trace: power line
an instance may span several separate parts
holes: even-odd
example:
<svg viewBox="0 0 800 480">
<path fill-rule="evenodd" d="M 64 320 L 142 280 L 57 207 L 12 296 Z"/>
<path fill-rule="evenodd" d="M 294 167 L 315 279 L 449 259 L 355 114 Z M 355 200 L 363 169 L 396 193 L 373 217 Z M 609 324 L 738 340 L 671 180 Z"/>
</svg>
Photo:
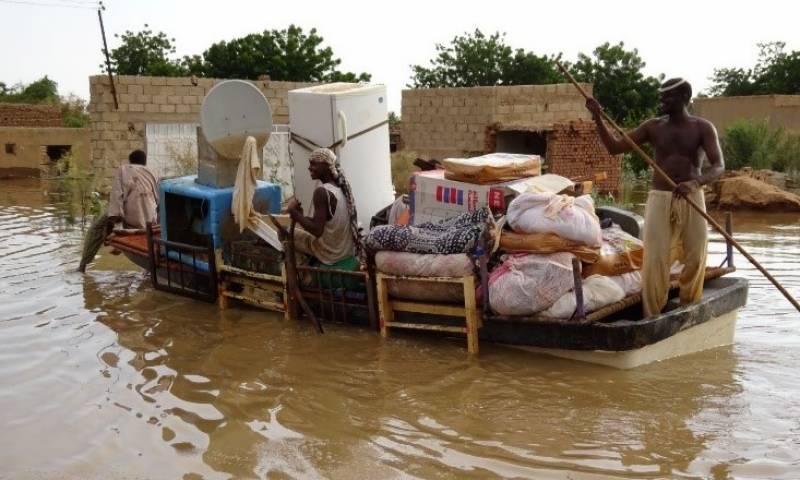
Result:
<svg viewBox="0 0 800 480">
<path fill-rule="evenodd" d="M 46 7 L 63 8 L 68 8 L 90 10 L 96 10 L 99 8 L 99 4 L 93 4 L 96 6 L 90 6 L 91 4 L 82 5 L 78 4 L 58 3 L 48 3 L 24 0 L 0 0 L 0 3 L 17 4 L 21 5 L 36 6 Z"/>
</svg>

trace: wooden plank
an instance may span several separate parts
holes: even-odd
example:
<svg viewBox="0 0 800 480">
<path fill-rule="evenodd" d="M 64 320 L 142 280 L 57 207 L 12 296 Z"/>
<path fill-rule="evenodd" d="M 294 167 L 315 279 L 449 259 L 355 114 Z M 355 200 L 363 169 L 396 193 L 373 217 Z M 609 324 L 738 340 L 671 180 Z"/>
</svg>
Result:
<svg viewBox="0 0 800 480">
<path fill-rule="evenodd" d="M 400 322 L 391 322 L 387 323 L 387 327 L 419 330 L 434 331 L 456 333 L 468 333 L 466 327 L 431 324 L 418 323 Z"/>
<path fill-rule="evenodd" d="M 388 290 L 385 283 L 385 276 L 379 272 L 376 276 L 376 282 L 378 302 L 378 306 L 379 320 L 381 335 L 384 338 L 388 337 L 389 333 L 388 328 L 388 324 L 393 322 L 394 316 L 393 306 L 388 294 Z"/>
<path fill-rule="evenodd" d="M 443 283 L 462 284 L 468 278 L 473 278 L 472 276 L 458 277 L 430 277 L 408 276 L 393 275 L 382 273 L 378 273 L 388 280 L 396 280 L 403 281 L 401 280 L 420 282 Z"/>
<path fill-rule="evenodd" d="M 254 279 L 246 277 L 223 275 L 224 282 L 242 285 L 245 285 L 265 290 L 276 291 L 283 291 L 284 285 L 282 282 L 259 279 Z"/>
<path fill-rule="evenodd" d="M 230 273 L 245 277 L 285 283 L 285 274 L 278 276 L 250 271 L 226 265 L 222 263 L 218 263 L 218 271 Z"/>
<path fill-rule="evenodd" d="M 263 308 L 280 312 L 284 312 L 284 307 L 283 303 L 266 301 L 226 291 L 221 295 L 223 296 L 236 299 L 255 306 Z"/>
<path fill-rule="evenodd" d="M 442 304 L 407 301 L 392 300 L 391 302 L 394 310 L 399 311 L 418 313 L 424 313 L 428 314 L 461 317 L 466 317 L 466 310 L 463 306 Z"/>
<path fill-rule="evenodd" d="M 479 338 L 478 334 L 479 322 L 479 314 L 476 307 L 474 276 L 465 277 L 464 284 L 464 291 L 465 305 L 464 303 L 468 354 L 479 354 Z"/>
</svg>

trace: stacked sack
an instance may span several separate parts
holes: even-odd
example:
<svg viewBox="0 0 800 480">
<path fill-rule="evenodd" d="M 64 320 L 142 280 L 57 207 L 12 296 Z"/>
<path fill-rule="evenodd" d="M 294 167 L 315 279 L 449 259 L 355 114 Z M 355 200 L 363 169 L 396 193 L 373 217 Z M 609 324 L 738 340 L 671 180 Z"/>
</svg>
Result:
<svg viewBox="0 0 800 480">
<path fill-rule="evenodd" d="M 512 231 L 503 230 L 500 240 L 500 249 L 511 253 L 502 258 L 503 264 L 489 276 L 489 298 L 493 310 L 500 315 L 538 315 L 553 318 L 571 318 L 576 308 L 571 259 L 578 257 L 584 264 L 583 296 L 585 312 L 591 312 L 641 290 L 641 279 L 637 270 L 641 267 L 642 245 L 640 240 L 629 235 L 616 225 L 603 230 L 595 213 L 593 201 L 589 195 L 574 197 L 549 193 L 523 193 L 510 204 L 507 214 L 507 221 Z"/>
<path fill-rule="evenodd" d="M 386 225 L 374 227 L 365 238 L 365 246 L 376 253 L 375 258 L 376 269 L 380 272 L 398 276 L 441 277 L 458 277 L 472 274 L 474 270 L 473 261 L 469 254 L 475 250 L 491 216 L 487 207 L 436 223 L 425 223 L 417 226 L 399 225 Z M 390 296 L 414 300 L 459 302 L 464 300 L 463 290 L 460 285 L 443 283 L 435 284 L 416 282 L 408 280 L 386 282 Z"/>
</svg>

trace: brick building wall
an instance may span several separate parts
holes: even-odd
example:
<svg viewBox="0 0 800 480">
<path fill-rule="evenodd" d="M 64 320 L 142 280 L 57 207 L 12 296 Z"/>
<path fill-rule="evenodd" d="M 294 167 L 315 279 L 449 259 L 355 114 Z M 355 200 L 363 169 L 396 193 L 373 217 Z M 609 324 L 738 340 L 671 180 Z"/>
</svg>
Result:
<svg viewBox="0 0 800 480">
<path fill-rule="evenodd" d="M 497 87 L 446 88 L 404 90 L 402 95 L 402 133 L 404 148 L 426 158 L 436 158 L 473 156 L 495 151 L 496 137 L 499 132 L 532 132 L 541 134 L 547 141 L 545 166 L 548 172 L 573 177 L 590 177 L 594 172 L 605 171 L 608 178 L 597 186 L 604 191 L 618 191 L 621 166 L 619 157 L 608 155 L 590 122 L 591 118 L 585 107 L 585 100 L 571 84 Z M 593 86 L 583 83 L 584 89 L 591 94 Z"/>
<path fill-rule="evenodd" d="M 554 124 L 552 130 L 547 132 L 547 162 L 550 167 L 548 172 L 576 179 L 582 178 L 594 181 L 594 173 L 605 172 L 607 178 L 595 184 L 597 190 L 604 191 L 618 191 L 621 181 L 621 161 L 620 156 L 610 154 L 600 142 L 593 122 L 579 120 L 564 123 Z"/>
<path fill-rule="evenodd" d="M 96 188 L 100 191 L 108 191 L 114 174 L 119 165 L 126 161 L 131 150 L 144 149 L 146 144 L 145 133 L 147 123 L 199 123 L 201 103 L 206 94 L 220 79 L 172 77 L 120 76 L 115 78 L 119 108 L 115 111 L 110 82 L 107 76 L 99 75 L 90 77 L 90 102 L 88 108 L 90 116 L 91 140 L 91 161 L 97 181 Z M 288 91 L 314 84 L 295 82 L 253 81 L 252 83 L 262 91 L 270 103 L 275 124 L 288 123 Z"/>
<path fill-rule="evenodd" d="M 0 127 L 62 127 L 62 119 L 60 110 L 57 106 L 51 105 L 19 104 L 9 103 L 0 103 Z"/>
</svg>

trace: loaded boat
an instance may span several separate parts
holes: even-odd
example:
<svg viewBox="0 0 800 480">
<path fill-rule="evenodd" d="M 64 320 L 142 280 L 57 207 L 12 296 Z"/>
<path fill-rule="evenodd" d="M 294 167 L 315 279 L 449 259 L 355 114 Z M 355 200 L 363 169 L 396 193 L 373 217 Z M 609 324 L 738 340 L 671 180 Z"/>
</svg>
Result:
<svg viewBox="0 0 800 480">
<path fill-rule="evenodd" d="M 732 249 L 729 244 L 725 266 L 707 269 L 703 298 L 696 304 L 680 306 L 671 298 L 663 314 L 642 320 L 641 296 L 635 292 L 589 313 L 583 311 L 581 262 L 573 260 L 575 310 L 571 318 L 551 318 L 538 315 L 500 315 L 493 310 L 490 294 L 476 299 L 476 289 L 488 292 L 490 248 L 485 242 L 472 252 L 473 268 L 462 275 L 442 277 L 400 275 L 379 271 L 373 254 L 363 269 L 350 270 L 318 264 L 304 265 L 289 264 L 291 243 L 265 242 L 249 230 L 240 231 L 231 213 L 232 186 L 239 159 L 223 156 L 213 146 L 221 136 L 227 142 L 271 127 L 262 125 L 227 125 L 223 135 L 217 134 L 207 120 L 215 112 L 206 112 L 207 97 L 204 102 L 202 126 L 198 129 L 199 175 L 165 180 L 160 185 L 160 226 L 143 233 L 115 236 L 109 243 L 138 265 L 149 270 L 155 288 L 216 303 L 227 309 L 233 300 L 296 317 L 312 316 L 322 320 L 367 325 L 386 336 L 396 329 L 434 331 L 446 335 L 465 335 L 469 353 L 477 353 L 481 340 L 540 353 L 621 368 L 627 368 L 732 343 L 737 312 L 747 301 L 747 280 L 724 276 L 734 270 Z M 445 301 L 408 299 L 395 295 L 397 288 L 410 283 L 425 285 L 446 284 L 463 294 Z M 640 237 L 642 217 L 613 207 L 598 207 L 595 212 L 600 220 L 609 219 L 632 237 Z M 263 214 L 278 214 L 281 202 L 280 186 L 258 180 L 253 209 Z M 254 113 L 242 115 L 243 121 L 263 121 L 257 100 Z M 373 217 L 373 224 L 384 223 L 387 208 Z M 381 130 L 369 125 L 360 141 Z M 221 82 L 208 96 L 225 91 L 226 82 Z M 240 96 L 242 87 L 243 81 L 229 91 Z M 379 167 L 388 171 L 388 163 Z"/>
</svg>

